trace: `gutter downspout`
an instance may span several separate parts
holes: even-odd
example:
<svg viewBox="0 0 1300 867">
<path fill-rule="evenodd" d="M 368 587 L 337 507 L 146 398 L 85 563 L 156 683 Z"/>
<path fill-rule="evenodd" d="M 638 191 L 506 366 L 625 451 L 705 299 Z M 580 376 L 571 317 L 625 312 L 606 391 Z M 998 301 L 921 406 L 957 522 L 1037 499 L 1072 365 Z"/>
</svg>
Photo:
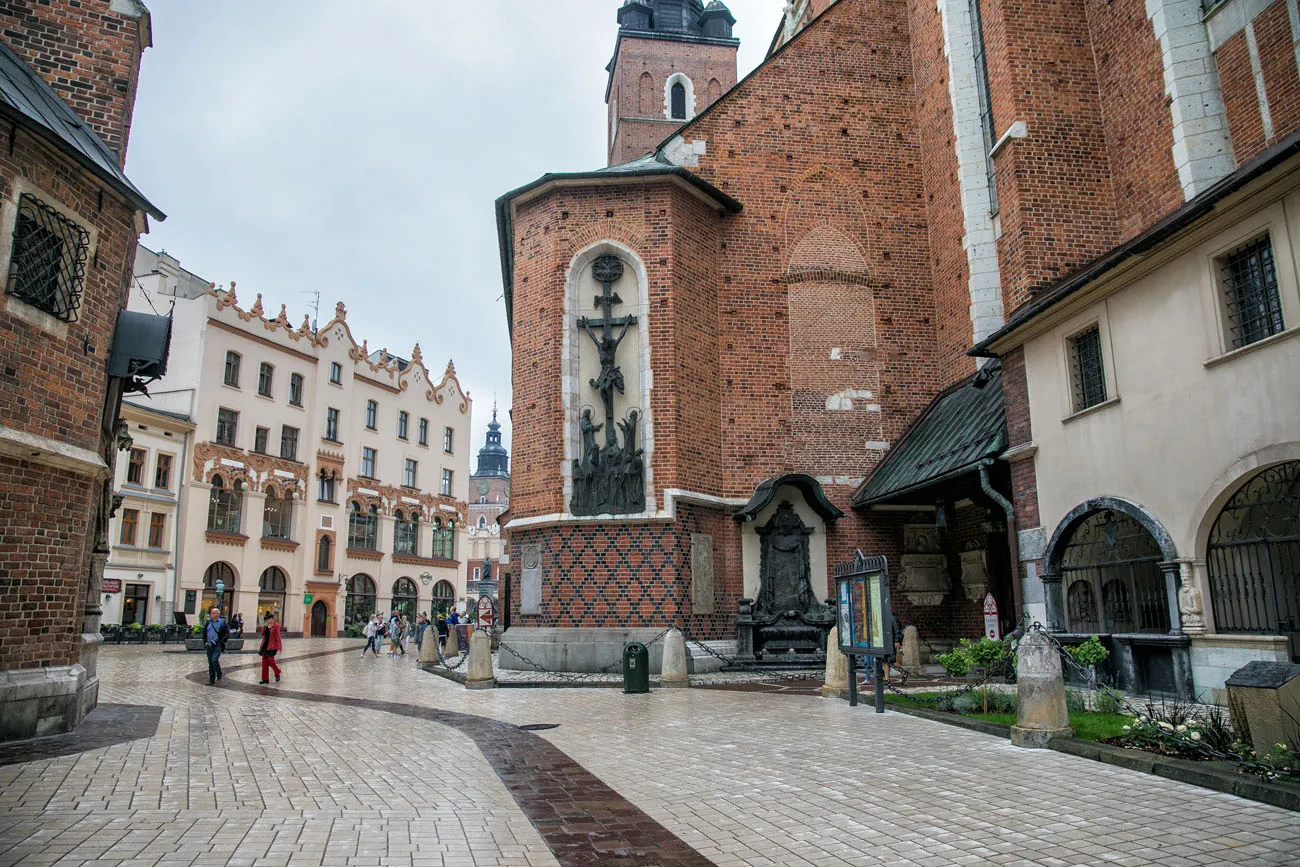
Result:
<svg viewBox="0 0 1300 867">
<path fill-rule="evenodd" d="M 980 485 L 985 495 L 1002 508 L 1006 516 L 1007 531 L 1009 552 L 1011 556 L 1013 603 L 1017 621 L 1023 615 L 1022 584 L 1020 572 L 1020 563 L 1014 506 L 992 486 L 988 468 L 994 463 L 992 459 L 986 459 L 981 462 L 979 470 Z"/>
<path fill-rule="evenodd" d="M 180 577 L 182 570 L 182 552 L 180 544 L 180 536 L 184 515 L 184 493 L 189 442 L 191 431 L 186 431 L 183 439 L 181 460 L 178 475 L 178 482 L 176 506 L 176 514 L 174 524 L 173 558 L 174 562 L 172 596 L 171 605 L 174 623 L 174 615 L 178 609 L 177 603 L 180 589 Z"/>
</svg>

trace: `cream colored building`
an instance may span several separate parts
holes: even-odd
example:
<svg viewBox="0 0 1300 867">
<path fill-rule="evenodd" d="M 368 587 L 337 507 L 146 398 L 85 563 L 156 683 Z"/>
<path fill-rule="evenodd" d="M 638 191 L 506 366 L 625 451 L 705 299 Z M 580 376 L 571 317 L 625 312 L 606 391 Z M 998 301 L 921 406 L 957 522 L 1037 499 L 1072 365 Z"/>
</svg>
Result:
<svg viewBox="0 0 1300 867">
<path fill-rule="evenodd" d="M 187 463 L 180 548 L 184 563 L 175 607 L 193 619 L 214 602 L 242 616 L 248 629 L 268 610 L 277 613 L 289 634 L 336 635 L 375 611 L 427 612 L 449 585 L 460 599 L 465 595 L 464 537 L 468 517 L 470 402 L 450 362 L 440 376 L 429 373 L 418 344 L 405 359 L 354 341 L 342 304 L 315 330 L 309 320 L 291 324 L 282 305 L 278 314 L 267 318 L 260 295 L 247 307 L 232 288 L 223 292 L 183 269 L 173 257 L 141 248 L 138 253 L 130 309 L 160 308 L 175 301 L 172 351 L 167 376 L 149 389 L 155 406 L 195 419 L 194 447 Z"/>
<path fill-rule="evenodd" d="M 1032 303 L 985 346 L 1004 359 L 1022 350 L 1033 441 L 1005 458 L 1033 461 L 1043 533 L 1043 590 L 1026 598 L 1031 614 L 1068 634 L 1115 634 L 1123 665 L 1131 668 L 1139 688 L 1162 689 L 1170 679 L 1179 692 L 1222 702 L 1224 679 L 1250 660 L 1300 661 L 1300 148 L 1294 142 L 1245 167 L 1109 261 L 1102 261 L 1078 281 Z"/>
<path fill-rule="evenodd" d="M 195 427 L 186 414 L 168 412 L 149 406 L 147 397 L 136 395 L 122 404 L 121 415 L 133 442 L 116 465 L 115 493 L 123 499 L 110 525 L 111 552 L 103 575 L 103 624 L 170 624 L 180 565 L 178 541 L 181 527 L 181 495 Z"/>
</svg>

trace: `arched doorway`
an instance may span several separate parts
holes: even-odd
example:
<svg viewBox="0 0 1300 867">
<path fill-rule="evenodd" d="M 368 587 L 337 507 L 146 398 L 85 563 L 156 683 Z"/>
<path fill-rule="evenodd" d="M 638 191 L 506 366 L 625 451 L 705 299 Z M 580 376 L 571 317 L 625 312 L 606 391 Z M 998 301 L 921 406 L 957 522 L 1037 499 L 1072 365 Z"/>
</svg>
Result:
<svg viewBox="0 0 1300 867">
<path fill-rule="evenodd" d="M 367 574 L 356 574 L 349 579 L 347 587 L 347 594 L 345 606 L 345 624 L 349 626 L 354 625 L 362 625 L 376 612 L 376 584 Z"/>
<path fill-rule="evenodd" d="M 1075 526 L 1062 551 L 1060 569 L 1066 597 L 1067 631 L 1075 633 L 1169 633 L 1171 621 L 1166 583 L 1159 566 L 1164 557 L 1156 538 L 1131 516 L 1112 509 L 1101 509 L 1090 514 Z"/>
<path fill-rule="evenodd" d="M 311 621 L 310 633 L 312 637 L 328 637 L 328 606 L 322 601 L 318 600 L 313 605 L 311 611 Z"/>
<path fill-rule="evenodd" d="M 409 619 L 414 620 L 417 611 L 418 599 L 418 588 L 413 580 L 407 577 L 403 577 L 396 580 L 392 588 L 392 613 L 406 615 Z"/>
<path fill-rule="evenodd" d="M 432 608 L 434 616 L 449 613 L 455 602 L 455 590 L 452 584 L 444 580 L 440 580 L 434 585 L 432 596 Z"/>
<path fill-rule="evenodd" d="M 260 627 L 266 613 L 272 613 L 277 621 L 283 626 L 286 610 L 287 577 L 281 568 L 273 566 L 264 570 L 259 581 L 259 592 L 256 623 Z"/>
<path fill-rule="evenodd" d="M 234 591 L 236 580 L 235 572 L 229 564 L 224 562 L 217 562 L 210 565 L 205 572 L 204 577 L 200 622 L 206 619 L 208 611 L 215 605 L 221 607 L 223 616 L 230 616 L 233 605 Z M 223 591 L 219 600 L 216 591 L 216 585 L 219 580 L 223 586 Z"/>
<path fill-rule="evenodd" d="M 1211 530 L 1206 559 L 1216 630 L 1225 633 L 1281 634 L 1289 637 L 1291 658 L 1300 662 L 1300 461 L 1292 461 L 1264 469 L 1249 478 L 1225 504 Z"/>
</svg>

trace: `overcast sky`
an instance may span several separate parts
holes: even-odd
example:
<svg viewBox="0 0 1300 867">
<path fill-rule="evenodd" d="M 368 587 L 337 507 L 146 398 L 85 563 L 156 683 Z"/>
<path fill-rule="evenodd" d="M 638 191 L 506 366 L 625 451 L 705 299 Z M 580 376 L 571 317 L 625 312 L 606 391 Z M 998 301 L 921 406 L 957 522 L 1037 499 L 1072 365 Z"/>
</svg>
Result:
<svg viewBox="0 0 1300 867">
<path fill-rule="evenodd" d="M 224 286 L 233 280 L 246 307 L 260 291 L 269 312 L 287 303 L 290 321 L 299 321 L 317 290 L 324 320 L 342 299 L 355 337 L 406 358 L 417 340 L 435 377 L 454 359 L 460 381 L 474 399 L 474 451 L 481 444 L 496 394 L 509 440 L 510 362 L 493 205 L 494 198 L 549 171 L 585 170 L 605 165 L 604 67 L 612 54 L 619 0 L 347 0 L 149 0 L 155 45 L 144 56 L 128 156 L 128 174 L 169 217 L 141 240 L 152 249 L 165 249 L 195 274 Z M 777 26 L 785 0 L 730 0 L 739 39 L 741 76 L 758 64 Z"/>
</svg>

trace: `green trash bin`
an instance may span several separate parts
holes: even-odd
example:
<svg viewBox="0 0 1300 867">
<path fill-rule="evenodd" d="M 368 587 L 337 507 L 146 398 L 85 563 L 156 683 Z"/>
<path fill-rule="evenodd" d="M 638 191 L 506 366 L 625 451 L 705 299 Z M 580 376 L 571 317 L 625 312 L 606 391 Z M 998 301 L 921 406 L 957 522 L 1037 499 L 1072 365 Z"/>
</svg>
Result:
<svg viewBox="0 0 1300 867">
<path fill-rule="evenodd" d="M 629 694 L 638 693 L 647 693 L 649 689 L 649 654 L 646 646 L 638 642 L 633 642 L 625 646 L 623 654 L 623 670 L 624 692 Z"/>
</svg>

